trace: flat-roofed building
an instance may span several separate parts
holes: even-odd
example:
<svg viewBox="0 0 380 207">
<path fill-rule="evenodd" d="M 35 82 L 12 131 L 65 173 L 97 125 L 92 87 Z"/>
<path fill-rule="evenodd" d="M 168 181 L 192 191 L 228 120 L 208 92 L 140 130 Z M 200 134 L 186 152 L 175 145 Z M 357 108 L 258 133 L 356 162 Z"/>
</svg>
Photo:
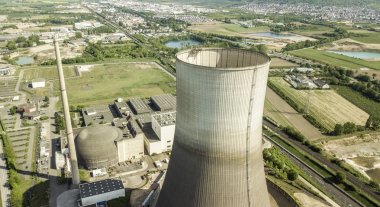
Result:
<svg viewBox="0 0 380 207">
<path fill-rule="evenodd" d="M 125 197 L 125 190 L 122 181 L 118 179 L 105 179 L 107 180 L 103 180 L 90 183 L 79 184 L 80 197 L 82 205 L 83 206 L 87 206 L 94 205 L 98 203 L 107 201 L 121 197 Z"/>
<path fill-rule="evenodd" d="M 141 130 L 137 124 L 135 120 L 128 122 L 128 126 L 127 124 L 128 129 L 123 130 L 123 132 L 122 136 L 115 140 L 118 151 L 118 154 L 119 162 L 123 162 L 128 160 L 140 158 L 144 156 L 144 135 Z"/>
<path fill-rule="evenodd" d="M 154 106 L 160 111 L 162 111 L 175 110 L 176 106 L 176 97 L 170 94 L 163 94 L 161 95 L 152 96 L 151 99 L 151 100 Z"/>
<path fill-rule="evenodd" d="M 45 87 L 46 83 L 45 79 L 39 78 L 40 79 L 36 79 L 32 80 L 31 85 L 32 88 L 41 88 Z"/>
<path fill-rule="evenodd" d="M 175 129 L 176 113 L 177 112 L 167 112 L 169 113 L 164 113 L 152 115 L 152 128 L 156 135 L 157 135 L 161 142 L 161 147 L 162 152 L 168 151 L 172 149 L 173 142 Z"/>
<path fill-rule="evenodd" d="M 133 98 L 135 99 L 130 99 L 128 102 L 131 107 L 136 114 L 140 114 L 149 113 L 151 110 L 147 104 L 140 98 Z"/>
</svg>

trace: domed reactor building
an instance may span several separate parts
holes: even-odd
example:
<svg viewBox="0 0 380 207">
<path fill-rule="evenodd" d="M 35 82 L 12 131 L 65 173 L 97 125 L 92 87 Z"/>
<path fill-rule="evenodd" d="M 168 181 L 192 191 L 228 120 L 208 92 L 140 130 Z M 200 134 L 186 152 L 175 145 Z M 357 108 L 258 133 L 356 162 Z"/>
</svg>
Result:
<svg viewBox="0 0 380 207">
<path fill-rule="evenodd" d="M 177 113 L 175 135 L 171 159 L 163 186 L 157 202 L 157 207 L 270 207 L 269 196 L 266 183 L 262 153 L 262 123 L 263 111 L 270 60 L 266 55 L 239 49 L 226 49 L 204 48 L 184 51 L 177 54 L 176 66 L 177 72 Z"/>
<path fill-rule="evenodd" d="M 75 140 L 76 147 L 78 150 L 80 164 L 89 169 L 97 169 L 107 167 L 114 165 L 118 163 L 118 149 L 115 140 L 119 139 L 122 135 L 122 131 L 115 127 L 103 125 L 98 125 L 94 126 L 91 126 L 84 129 L 78 134 Z"/>
</svg>

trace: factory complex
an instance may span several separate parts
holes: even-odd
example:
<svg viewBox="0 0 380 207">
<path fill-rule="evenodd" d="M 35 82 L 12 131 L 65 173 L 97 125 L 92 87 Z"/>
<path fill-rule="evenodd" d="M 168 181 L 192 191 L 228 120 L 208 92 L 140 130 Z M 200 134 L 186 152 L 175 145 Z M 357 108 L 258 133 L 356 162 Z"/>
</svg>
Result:
<svg viewBox="0 0 380 207">
<path fill-rule="evenodd" d="M 176 97 L 170 94 L 162 94 L 147 99 L 135 98 L 125 101 L 119 98 L 112 104 L 87 107 L 81 110 L 81 117 L 83 121 L 83 127 L 74 129 L 75 144 L 77 151 L 79 166 L 82 168 L 93 171 L 92 175 L 98 175 L 97 170 L 109 168 L 128 161 L 136 162 L 146 154 L 153 155 L 163 153 L 171 150 L 174 136 L 176 114 L 175 110 L 176 106 Z M 63 133 L 60 142 L 60 150 L 62 155 L 68 156 L 67 140 Z M 69 165 L 60 165 L 68 172 L 70 172 Z M 60 159 L 63 156 L 55 156 Z"/>
</svg>

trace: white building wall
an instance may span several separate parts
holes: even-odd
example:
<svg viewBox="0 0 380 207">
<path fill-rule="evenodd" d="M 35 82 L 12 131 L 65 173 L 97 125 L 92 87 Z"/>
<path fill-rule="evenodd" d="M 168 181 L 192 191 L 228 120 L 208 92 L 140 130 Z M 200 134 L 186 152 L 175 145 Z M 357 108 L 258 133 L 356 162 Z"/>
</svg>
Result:
<svg viewBox="0 0 380 207">
<path fill-rule="evenodd" d="M 109 192 L 102 194 L 97 195 L 81 199 L 82 203 L 83 206 L 87 206 L 91 205 L 104 201 L 106 201 L 125 196 L 125 191 L 124 189 L 120 189 L 120 190 Z"/>
<path fill-rule="evenodd" d="M 42 81 L 38 82 L 32 82 L 32 88 L 40 88 L 45 87 L 45 81 Z"/>
<path fill-rule="evenodd" d="M 161 153 L 172 149 L 173 140 L 174 138 L 175 128 L 175 124 L 171 125 L 163 126 L 160 125 L 156 119 L 152 116 L 152 128 L 160 140 L 161 146 L 161 152 L 158 153 Z"/>
<path fill-rule="evenodd" d="M 147 150 L 149 154 L 150 155 L 154 154 L 158 154 L 162 153 L 162 148 L 161 141 L 157 141 L 151 142 L 146 138 L 144 140 L 145 147 Z"/>
<path fill-rule="evenodd" d="M 171 150 L 172 148 L 174 136 L 175 128 L 175 124 L 161 127 L 160 132 L 162 133 L 160 134 L 161 140 L 161 145 L 163 152 L 166 151 Z"/>
<path fill-rule="evenodd" d="M 143 134 L 138 134 L 135 138 L 127 139 L 117 142 L 118 154 L 119 162 L 123 162 L 127 160 L 138 158 L 142 157 L 144 154 L 144 143 Z"/>
</svg>

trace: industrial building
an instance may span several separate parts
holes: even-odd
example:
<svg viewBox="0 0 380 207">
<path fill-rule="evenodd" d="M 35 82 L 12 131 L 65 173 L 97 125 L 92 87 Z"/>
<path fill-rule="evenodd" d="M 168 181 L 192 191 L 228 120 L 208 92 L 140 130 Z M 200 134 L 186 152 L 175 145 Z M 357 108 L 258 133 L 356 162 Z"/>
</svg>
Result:
<svg viewBox="0 0 380 207">
<path fill-rule="evenodd" d="M 100 105 L 96 106 L 89 107 L 82 109 L 82 115 L 85 127 L 86 126 L 88 126 L 92 124 L 110 124 L 115 120 L 113 119 L 117 118 L 114 114 L 112 110 L 113 110 L 111 106 L 109 105 Z"/>
<path fill-rule="evenodd" d="M 129 122 L 126 127 L 122 130 L 116 127 L 104 125 L 91 126 L 83 129 L 77 136 L 75 140 L 78 152 L 80 162 L 86 169 L 93 169 L 106 168 L 114 165 L 118 163 L 133 159 L 141 158 L 144 154 L 144 140 L 143 135 L 137 124 L 133 124 L 133 122 Z"/>
<path fill-rule="evenodd" d="M 133 112 L 138 115 L 139 114 L 143 114 L 148 113 L 152 111 L 149 106 L 148 106 L 146 102 L 145 102 L 140 98 L 129 99 L 128 103 L 131 107 L 132 110 L 133 108 Z"/>
<path fill-rule="evenodd" d="M 163 94 L 161 95 L 152 96 L 151 98 L 151 101 L 156 108 L 160 111 L 162 111 L 175 110 L 176 106 L 176 97 L 170 94 Z"/>
<path fill-rule="evenodd" d="M 123 162 L 128 160 L 140 158 L 144 156 L 144 136 L 141 130 L 135 121 L 130 121 L 127 126 L 130 130 L 124 130 L 123 132 L 123 136 L 115 140 L 118 152 L 118 156 L 119 162 Z"/>
<path fill-rule="evenodd" d="M 36 79 L 32 80 L 31 84 L 31 88 L 41 88 L 45 87 L 46 83 L 45 79 L 39 78 L 40 79 Z"/>
<path fill-rule="evenodd" d="M 96 181 L 98 182 L 87 183 L 81 184 L 79 185 L 80 199 L 82 206 L 86 206 L 95 205 L 99 203 L 107 201 L 121 197 L 125 197 L 125 189 L 124 189 L 122 181 L 117 179 L 105 179 L 107 180 Z"/>
<path fill-rule="evenodd" d="M 156 207 L 237 207 L 270 207 L 269 197 L 265 177 L 262 153 L 262 122 L 264 103 L 270 60 L 268 56 L 258 53 L 239 49 L 197 48 L 178 53 L 176 57 L 177 107 L 175 135 L 171 157 L 164 183 L 158 199 Z"/>
<path fill-rule="evenodd" d="M 114 140 L 122 138 L 122 133 L 120 129 L 114 127 L 103 125 L 98 125 L 96 126 L 91 126 L 83 129 L 76 137 L 75 142 L 78 153 L 79 160 L 82 165 L 88 169 L 95 169 L 107 167 L 114 165 L 118 163 L 118 150 Z"/>
</svg>

